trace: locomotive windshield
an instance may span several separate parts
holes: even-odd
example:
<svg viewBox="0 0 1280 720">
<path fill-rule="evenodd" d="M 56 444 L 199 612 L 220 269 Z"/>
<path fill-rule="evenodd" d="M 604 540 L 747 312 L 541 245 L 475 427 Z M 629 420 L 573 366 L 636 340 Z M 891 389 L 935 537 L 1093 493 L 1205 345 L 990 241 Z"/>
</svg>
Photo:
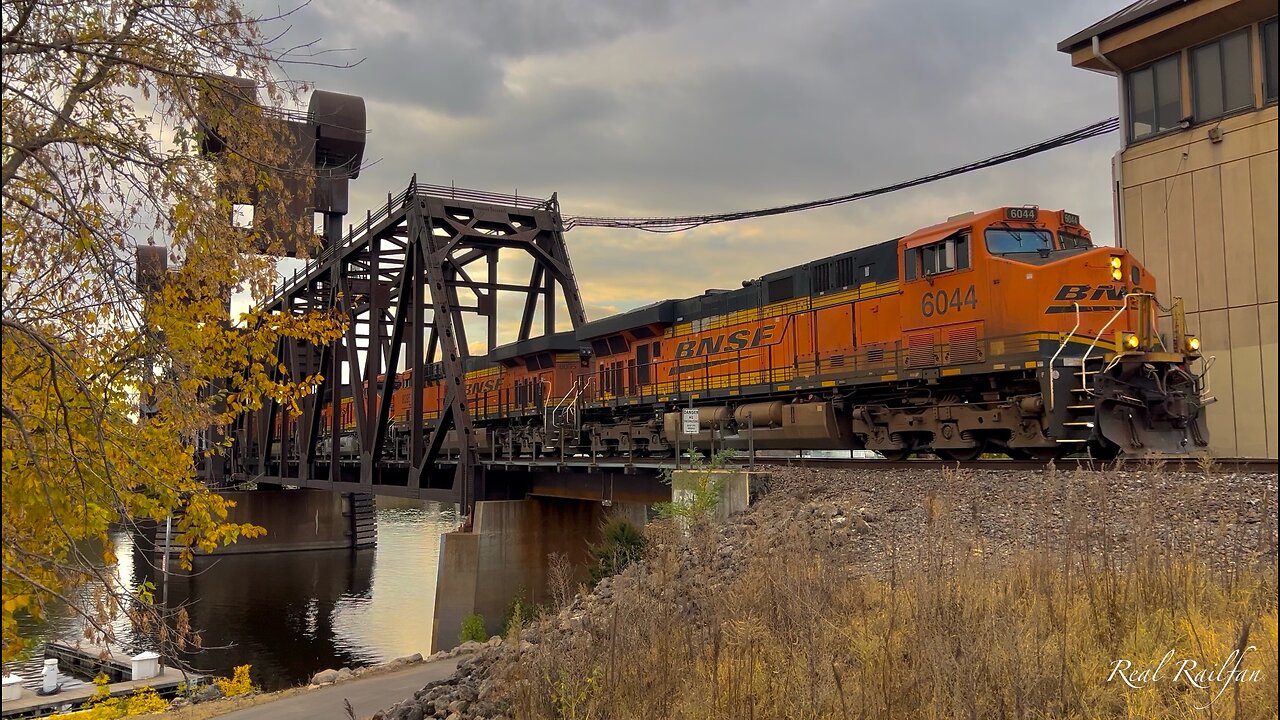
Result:
<svg viewBox="0 0 1280 720">
<path fill-rule="evenodd" d="M 1061 231 L 1059 234 L 1060 245 L 1062 249 L 1085 249 L 1093 247 L 1091 241 L 1087 238 L 1077 234 L 1065 231 Z"/>
<path fill-rule="evenodd" d="M 1045 230 L 1001 228 L 990 228 L 985 231 L 985 239 L 988 252 L 993 255 L 1002 255 L 1014 253 L 1037 253 L 1043 251 L 1050 251 L 1054 249 L 1052 232 Z"/>
</svg>

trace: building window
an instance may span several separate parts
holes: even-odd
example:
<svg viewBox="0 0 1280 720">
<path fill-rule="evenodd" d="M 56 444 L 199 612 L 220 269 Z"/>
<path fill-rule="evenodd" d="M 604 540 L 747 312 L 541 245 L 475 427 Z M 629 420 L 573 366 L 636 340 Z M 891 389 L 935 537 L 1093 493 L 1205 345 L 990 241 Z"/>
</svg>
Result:
<svg viewBox="0 0 1280 720">
<path fill-rule="evenodd" d="M 1280 61 L 1277 54 L 1277 20 L 1273 19 L 1262 25 L 1261 32 L 1263 48 L 1264 80 L 1264 100 L 1269 103 L 1277 100 L 1278 69 L 1280 71 Z"/>
<path fill-rule="evenodd" d="M 1238 109 L 1254 106 L 1249 31 L 1245 29 L 1226 36 L 1191 51 L 1192 92 L 1194 116 L 1197 121 L 1214 118 Z"/>
<path fill-rule="evenodd" d="M 1182 117 L 1181 104 L 1181 88 L 1179 56 L 1173 55 L 1127 75 L 1130 119 L 1130 139 L 1134 140 L 1177 127 Z"/>
</svg>

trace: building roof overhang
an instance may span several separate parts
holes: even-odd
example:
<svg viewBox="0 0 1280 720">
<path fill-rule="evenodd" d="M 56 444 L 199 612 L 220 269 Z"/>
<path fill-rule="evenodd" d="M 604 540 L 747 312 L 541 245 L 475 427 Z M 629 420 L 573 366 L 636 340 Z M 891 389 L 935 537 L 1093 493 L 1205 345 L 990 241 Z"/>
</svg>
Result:
<svg viewBox="0 0 1280 720">
<path fill-rule="evenodd" d="M 1074 66 L 1106 73 L 1114 73 L 1113 65 L 1124 71 L 1141 66 L 1182 49 L 1195 46 L 1236 29 L 1276 15 L 1275 0 L 1139 0 L 1134 3 L 1062 41 L 1057 46 L 1059 51 L 1070 54 Z M 1096 37 L 1098 54 L 1093 50 Z"/>
</svg>

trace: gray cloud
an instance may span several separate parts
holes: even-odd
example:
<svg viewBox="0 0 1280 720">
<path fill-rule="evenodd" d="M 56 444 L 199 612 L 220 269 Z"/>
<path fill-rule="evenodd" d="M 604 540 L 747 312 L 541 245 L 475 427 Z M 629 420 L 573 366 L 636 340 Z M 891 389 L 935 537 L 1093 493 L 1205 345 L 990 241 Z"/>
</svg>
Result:
<svg viewBox="0 0 1280 720">
<path fill-rule="evenodd" d="M 368 158 L 377 161 L 353 185 L 353 218 L 380 204 L 416 171 L 423 181 L 534 195 L 558 191 L 565 213 L 621 215 L 683 214 L 741 209 L 834 195 L 901 180 L 1024 145 L 1116 113 L 1114 81 L 1072 67 L 1055 42 L 1115 10 L 1113 2 L 993 2 L 633 3 L 584 0 L 420 3 L 398 0 L 352 5 L 337 0 L 318 0 L 295 15 L 289 40 L 321 38 L 328 47 L 351 47 L 366 60 L 355 69 L 304 68 L 316 86 L 365 96 L 369 110 Z M 775 268 L 902 234 L 962 211 L 1006 204 L 1034 203 L 1078 211 L 1104 242 L 1112 237 L 1109 158 L 1120 142 L 1112 136 L 999 168 L 843 207 L 663 236 L 616 230 L 574 230 L 567 238 L 591 313 L 624 309 L 658 298 L 729 286 Z"/>
</svg>

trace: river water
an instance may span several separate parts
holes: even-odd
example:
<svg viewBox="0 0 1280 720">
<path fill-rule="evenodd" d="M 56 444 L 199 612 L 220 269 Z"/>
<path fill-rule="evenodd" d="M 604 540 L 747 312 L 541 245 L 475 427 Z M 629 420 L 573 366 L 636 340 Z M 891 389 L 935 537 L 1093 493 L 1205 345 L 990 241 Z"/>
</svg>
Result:
<svg viewBox="0 0 1280 720">
<path fill-rule="evenodd" d="M 169 575 L 168 606 L 186 606 L 192 627 L 201 633 L 202 649 L 185 659 L 199 671 L 229 677 L 236 665 L 251 664 L 253 681 L 268 691 L 305 683 L 313 673 L 326 668 L 359 667 L 418 652 L 430 652 L 440 534 L 457 528 L 457 515 L 436 505 L 379 500 L 377 547 L 368 549 L 231 555 L 197 559 L 193 572 Z M 128 588 L 146 579 L 155 583 L 157 601 L 162 595 L 162 578 L 135 549 L 128 533 L 113 535 L 119 562 L 115 572 Z M 40 637 L 75 641 L 84 627 L 71 613 L 54 611 L 41 626 L 29 629 Z M 38 651 L 27 662 L 5 663 L 4 673 L 19 672 L 28 687 L 38 688 L 42 657 Z M 117 635 L 131 652 L 145 645 L 123 619 L 116 624 Z M 65 676 L 66 687 L 82 681 Z M 92 597 L 92 587 L 81 592 Z"/>
</svg>

